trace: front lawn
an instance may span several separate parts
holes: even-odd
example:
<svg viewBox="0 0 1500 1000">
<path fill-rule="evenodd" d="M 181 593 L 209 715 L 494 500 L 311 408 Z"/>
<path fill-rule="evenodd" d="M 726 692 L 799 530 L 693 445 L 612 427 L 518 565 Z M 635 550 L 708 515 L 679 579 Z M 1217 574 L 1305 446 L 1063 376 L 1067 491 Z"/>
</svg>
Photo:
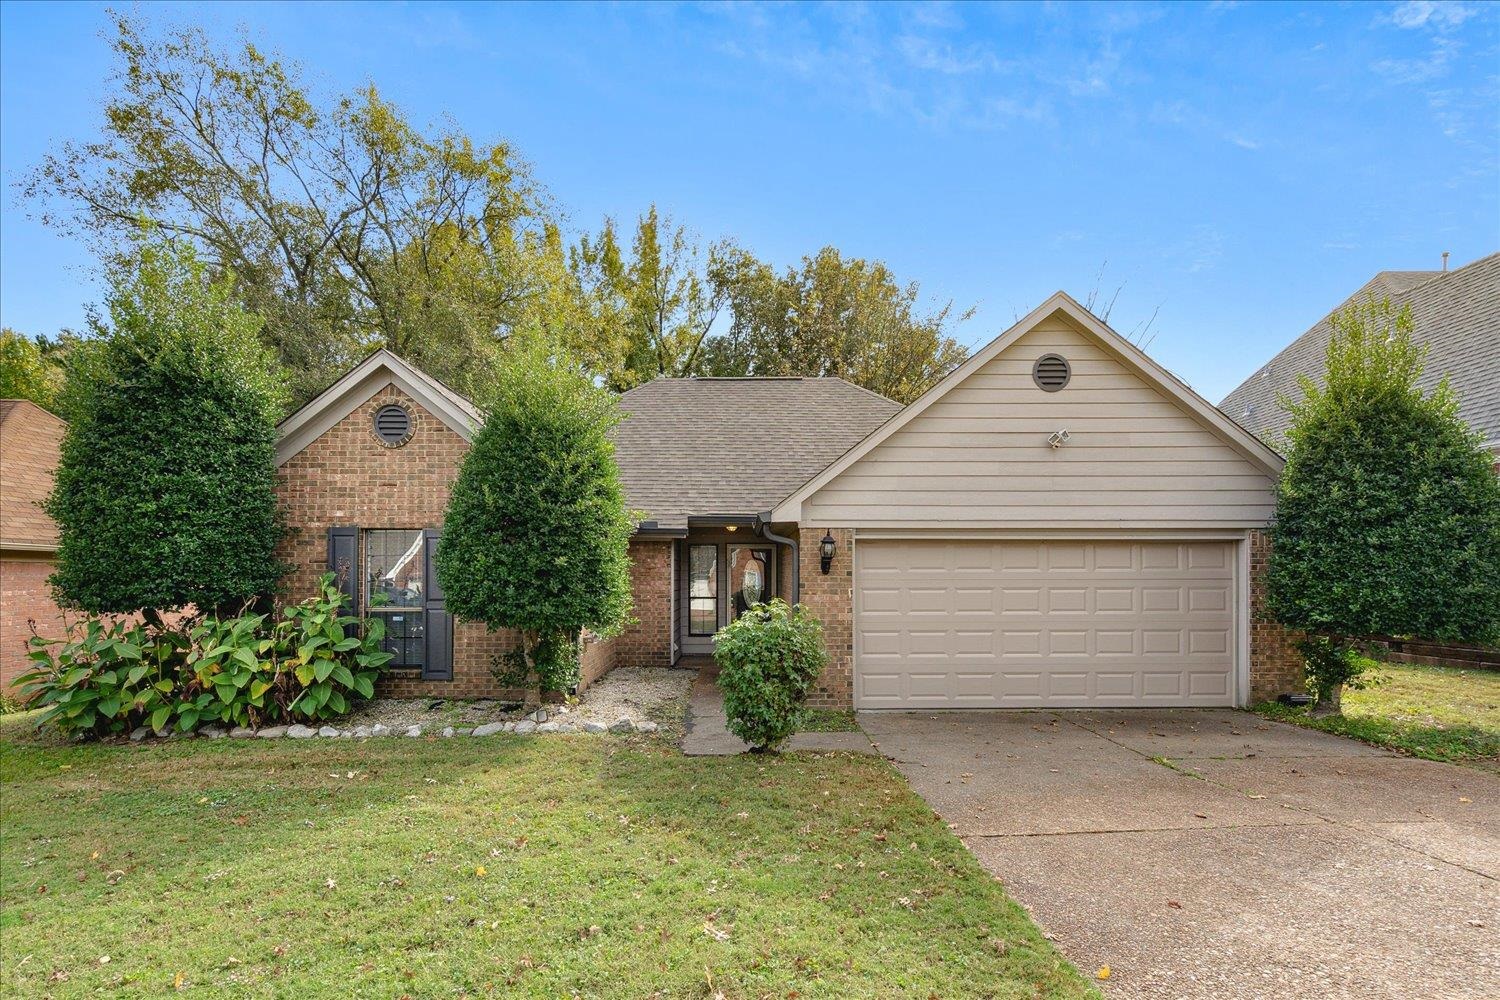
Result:
<svg viewBox="0 0 1500 1000">
<path fill-rule="evenodd" d="M 1500 762 L 1500 673 L 1391 663 L 1372 665 L 1372 670 L 1383 682 L 1363 690 L 1345 690 L 1343 697 L 1343 717 L 1312 718 L 1305 709 L 1291 708 L 1273 702 L 1259 705 L 1255 710 L 1266 717 L 1323 730 L 1432 760 L 1486 763 Z"/>
<path fill-rule="evenodd" d="M 856 755 L 685 758 L 661 741 L 557 736 L 538 738 L 229 741 L 59 748 L 0 743 L 3 828 L 0 842 L 0 991 L 13 996 L 158 995 L 180 987 L 205 994 L 397 997 L 497 995 L 564 997 L 1075 997 L 1095 994 L 891 767 L 877 759 Z M 0 728 L 13 739 L 24 720 L 11 717 Z"/>
</svg>

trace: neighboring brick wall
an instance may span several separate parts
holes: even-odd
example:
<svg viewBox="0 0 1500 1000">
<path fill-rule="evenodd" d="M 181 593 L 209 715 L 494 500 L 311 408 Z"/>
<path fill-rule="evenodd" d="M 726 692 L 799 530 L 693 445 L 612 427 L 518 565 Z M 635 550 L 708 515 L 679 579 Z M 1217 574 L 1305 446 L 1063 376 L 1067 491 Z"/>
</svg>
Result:
<svg viewBox="0 0 1500 1000">
<path fill-rule="evenodd" d="M 853 701 L 853 600 L 854 537 L 852 529 L 803 525 L 799 527 L 801 587 L 801 603 L 822 622 L 829 661 L 808 698 L 808 704 L 818 708 L 851 709 Z M 829 574 L 824 575 L 820 569 L 819 544 L 826 531 L 830 531 L 836 543 L 836 552 Z"/>
<path fill-rule="evenodd" d="M 672 595 L 671 563 L 673 541 L 658 539 L 637 539 L 630 542 L 629 555 L 631 560 L 632 614 L 636 621 L 613 640 L 615 665 L 635 667 L 667 667 L 671 665 Z"/>
<path fill-rule="evenodd" d="M 18 697 L 18 692 L 10 689 L 15 678 L 33 668 L 28 658 L 33 622 L 38 634 L 46 638 L 61 638 L 67 627 L 63 612 L 53 602 L 47 578 L 56 567 L 50 554 L 6 553 L 0 560 L 0 647 L 0 692 L 9 697 Z"/>
<path fill-rule="evenodd" d="M 1266 609 L 1266 585 L 1265 578 L 1271 546 L 1269 536 L 1264 530 L 1250 532 L 1250 671 L 1252 703 L 1272 699 L 1283 693 L 1304 691 L 1304 671 L 1302 657 L 1295 647 L 1298 634 L 1283 627 L 1270 616 Z"/>
</svg>

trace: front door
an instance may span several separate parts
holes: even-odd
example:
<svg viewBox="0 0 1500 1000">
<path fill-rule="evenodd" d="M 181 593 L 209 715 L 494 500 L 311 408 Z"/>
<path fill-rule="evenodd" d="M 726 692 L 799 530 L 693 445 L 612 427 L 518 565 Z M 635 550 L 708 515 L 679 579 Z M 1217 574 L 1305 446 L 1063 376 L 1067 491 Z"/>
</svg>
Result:
<svg viewBox="0 0 1500 1000">
<path fill-rule="evenodd" d="M 726 614 L 726 623 L 737 618 L 752 606 L 769 599 L 771 548 L 732 544 L 727 547 L 728 590 L 725 610 Z"/>
<path fill-rule="evenodd" d="M 678 593 L 679 621 L 677 631 L 682 655 L 707 655 L 712 653 L 712 637 L 720 629 L 755 604 L 768 600 L 773 596 L 773 547 L 720 541 L 688 541 L 682 545 L 681 582 Z"/>
</svg>

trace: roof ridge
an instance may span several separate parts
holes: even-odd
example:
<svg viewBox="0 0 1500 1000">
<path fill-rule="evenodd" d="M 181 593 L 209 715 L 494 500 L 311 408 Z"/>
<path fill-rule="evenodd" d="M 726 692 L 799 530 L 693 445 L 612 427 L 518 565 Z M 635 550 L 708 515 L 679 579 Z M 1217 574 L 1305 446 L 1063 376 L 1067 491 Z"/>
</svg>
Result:
<svg viewBox="0 0 1500 1000">
<path fill-rule="evenodd" d="M 833 375 L 835 376 L 817 376 L 817 378 L 838 381 L 887 403 L 891 403 L 901 407 L 904 405 L 884 395 L 841 376 Z"/>
</svg>

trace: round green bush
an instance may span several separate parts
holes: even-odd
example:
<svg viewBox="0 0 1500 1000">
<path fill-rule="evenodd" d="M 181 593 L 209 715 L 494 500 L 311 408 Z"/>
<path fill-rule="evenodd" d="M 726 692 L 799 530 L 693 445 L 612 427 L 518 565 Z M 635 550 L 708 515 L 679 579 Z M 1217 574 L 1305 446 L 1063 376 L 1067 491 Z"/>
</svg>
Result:
<svg viewBox="0 0 1500 1000">
<path fill-rule="evenodd" d="M 723 695 L 729 730 L 757 750 L 774 750 L 795 732 L 802 715 L 806 696 L 827 663 L 820 622 L 799 605 L 794 609 L 778 598 L 752 607 L 715 635 L 714 656 L 721 669 L 718 681 Z"/>
</svg>

